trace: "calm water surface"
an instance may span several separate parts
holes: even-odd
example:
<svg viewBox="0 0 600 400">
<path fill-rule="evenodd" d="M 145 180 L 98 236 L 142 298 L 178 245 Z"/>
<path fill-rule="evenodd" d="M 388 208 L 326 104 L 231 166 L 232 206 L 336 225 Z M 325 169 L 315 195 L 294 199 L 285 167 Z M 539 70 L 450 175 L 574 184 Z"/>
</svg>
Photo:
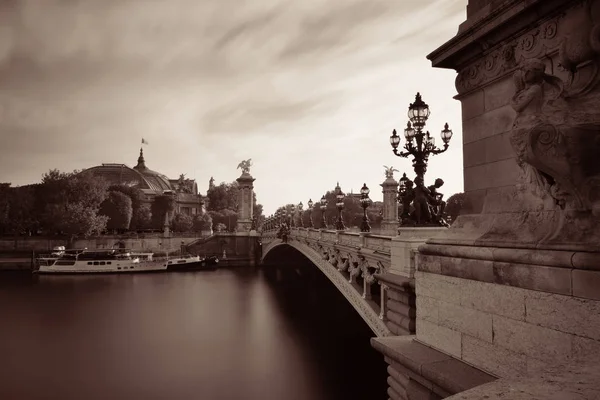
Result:
<svg viewBox="0 0 600 400">
<path fill-rule="evenodd" d="M 175 273 L 81 276 L 29 276 L 0 274 L 0 399 L 291 399 L 386 399 L 386 375 L 383 357 L 370 347 L 369 339 L 373 334 L 333 285 L 314 267 L 300 264 L 290 267 L 251 268 Z"/>
</svg>

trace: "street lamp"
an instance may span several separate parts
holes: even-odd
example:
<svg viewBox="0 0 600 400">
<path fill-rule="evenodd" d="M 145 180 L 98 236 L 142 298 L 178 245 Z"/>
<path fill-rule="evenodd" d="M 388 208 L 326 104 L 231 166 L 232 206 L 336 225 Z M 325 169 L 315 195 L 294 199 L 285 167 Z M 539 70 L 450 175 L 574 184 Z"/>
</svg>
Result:
<svg viewBox="0 0 600 400">
<path fill-rule="evenodd" d="M 295 213 L 296 209 L 294 204 L 293 203 L 290 207 L 289 211 L 290 227 L 295 227 Z"/>
<path fill-rule="evenodd" d="M 427 163 L 430 155 L 436 155 L 445 152 L 448 148 L 453 133 L 449 128 L 447 122 L 441 132 L 441 138 L 444 144 L 443 148 L 436 147 L 434 138 L 430 136 L 429 131 L 424 132 L 423 129 L 430 114 L 429 106 L 423 102 L 420 93 L 416 94 L 415 102 L 410 104 L 408 114 L 410 121 L 404 131 L 406 142 L 404 146 L 405 151 L 398 152 L 398 148 L 401 140 L 394 129 L 390 139 L 394 154 L 400 157 L 408 158 L 409 156 L 413 156 L 413 167 L 416 174 L 420 179 L 424 180 L 424 176 L 427 170 Z"/>
<path fill-rule="evenodd" d="M 309 199 L 308 203 L 309 221 L 309 228 L 314 228 L 313 220 L 312 219 L 312 215 L 313 203 L 312 199 Z"/>
<path fill-rule="evenodd" d="M 414 198 L 413 189 L 413 182 L 407 177 L 405 172 L 399 180 L 398 200 L 402 205 L 402 212 L 399 218 L 400 222 L 404 224 L 410 219 L 410 204 Z"/>
<path fill-rule="evenodd" d="M 336 206 L 338 210 L 338 217 L 335 226 L 336 226 L 336 230 L 345 230 L 346 228 L 343 221 L 342 215 L 342 211 L 344 207 L 344 201 L 345 195 L 341 189 L 338 182 L 335 189 L 336 201 Z"/>
<path fill-rule="evenodd" d="M 299 222 L 298 226 L 302 228 L 303 228 L 303 204 L 304 203 L 300 202 L 297 207 L 299 215 Z"/>
<path fill-rule="evenodd" d="M 371 205 L 371 200 L 369 197 L 370 190 L 364 183 L 360 191 L 361 197 L 360 202 L 363 209 L 363 218 L 361 226 L 361 232 L 370 232 L 371 228 L 369 224 L 369 221 L 366 213 L 366 209 Z"/>
<path fill-rule="evenodd" d="M 327 229 L 327 224 L 325 216 L 325 211 L 327 207 L 328 202 L 324 195 L 323 195 L 321 199 L 320 200 L 320 206 L 322 219 L 321 224 L 322 229 Z"/>
</svg>

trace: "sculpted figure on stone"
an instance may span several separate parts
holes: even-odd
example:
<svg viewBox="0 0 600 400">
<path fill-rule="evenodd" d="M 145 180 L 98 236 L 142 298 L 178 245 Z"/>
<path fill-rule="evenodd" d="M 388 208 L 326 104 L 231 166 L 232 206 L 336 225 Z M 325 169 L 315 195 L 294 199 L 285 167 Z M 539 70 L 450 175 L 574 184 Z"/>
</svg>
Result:
<svg viewBox="0 0 600 400">
<path fill-rule="evenodd" d="M 431 218 L 431 214 L 429 206 L 433 199 L 429 190 L 424 184 L 423 178 L 417 176 L 414 181 L 415 185 L 414 194 L 413 207 L 414 205 L 414 219 L 418 225 L 430 222 Z"/>
<path fill-rule="evenodd" d="M 385 170 L 385 174 L 386 178 L 393 178 L 394 171 L 395 172 L 400 172 L 392 166 L 390 167 L 388 167 L 384 165 Z"/>
<path fill-rule="evenodd" d="M 563 83 L 559 78 L 545 73 L 545 64 L 537 59 L 531 59 L 524 62 L 514 76 L 516 92 L 510 103 L 517 113 L 514 123 L 510 140 L 517 157 L 517 162 L 523 171 L 522 184 L 542 199 L 549 195 L 560 208 L 582 211 L 600 210 L 599 204 L 600 163 L 596 160 L 600 147 L 600 126 L 581 120 L 582 113 L 579 106 L 580 99 L 564 96 Z M 597 110 L 586 110 L 587 114 L 596 114 Z"/>
<path fill-rule="evenodd" d="M 249 160 L 243 160 L 243 161 L 239 163 L 237 168 L 240 169 L 241 167 L 243 175 L 244 174 L 248 174 L 250 170 L 250 168 L 252 164 L 251 159 L 247 159 Z"/>
<path fill-rule="evenodd" d="M 531 188 L 538 196 L 543 197 L 550 189 L 549 179 L 540 171 L 528 163 L 528 150 L 532 128 L 548 122 L 549 113 L 545 113 L 550 100 L 555 99 L 562 93 L 562 85 L 559 79 L 545 73 L 545 66 L 539 59 L 526 60 L 521 68 L 515 73 L 514 78 L 516 92 L 511 101 L 512 108 L 518 113 L 514 122 L 511 143 L 517 155 L 517 161 L 524 174 L 523 179 L 525 184 Z"/>
<path fill-rule="evenodd" d="M 447 203 L 443 200 L 444 194 L 438 191 L 439 188 L 444 185 L 444 181 L 440 178 L 437 178 L 433 185 L 428 186 L 429 193 L 431 197 L 430 204 L 431 214 L 434 220 L 438 223 L 443 226 L 449 225 L 443 217 L 443 214 Z"/>
</svg>

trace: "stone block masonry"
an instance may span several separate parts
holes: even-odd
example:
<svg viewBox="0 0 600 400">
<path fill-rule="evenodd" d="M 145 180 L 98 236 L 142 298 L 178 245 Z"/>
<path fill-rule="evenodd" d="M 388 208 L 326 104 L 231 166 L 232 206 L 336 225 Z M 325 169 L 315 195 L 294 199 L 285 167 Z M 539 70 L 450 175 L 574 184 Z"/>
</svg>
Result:
<svg viewBox="0 0 600 400">
<path fill-rule="evenodd" d="M 545 364 L 558 360 L 593 359 L 600 357 L 600 301 L 483 282 L 417 271 L 416 276 L 417 314 L 416 340 L 500 377 L 515 377 L 527 372 L 532 372 Z"/>
</svg>

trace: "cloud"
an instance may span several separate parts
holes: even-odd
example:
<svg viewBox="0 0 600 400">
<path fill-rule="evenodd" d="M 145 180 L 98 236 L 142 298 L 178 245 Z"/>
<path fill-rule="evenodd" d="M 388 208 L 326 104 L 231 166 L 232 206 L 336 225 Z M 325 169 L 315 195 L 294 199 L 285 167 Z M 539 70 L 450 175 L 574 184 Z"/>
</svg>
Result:
<svg viewBox="0 0 600 400">
<path fill-rule="evenodd" d="M 324 168 L 317 179 L 329 179 L 328 173 L 343 179 L 342 166 L 351 162 L 354 173 L 366 170 L 355 163 L 368 143 L 387 142 L 388 128 L 405 118 L 405 108 L 418 89 L 448 99 L 449 105 L 426 94 L 433 109 L 455 109 L 451 77 L 447 89 L 437 89 L 445 71 L 429 71 L 425 55 L 453 35 L 464 14 L 466 0 L 325 0 L 244 2 L 229 0 L 0 0 L 0 179 L 16 180 L 5 171 L 16 170 L 23 180 L 37 179 L 40 173 L 54 166 L 70 170 L 104 162 L 127 162 L 136 159 L 140 137 L 150 140 L 147 158 L 153 168 L 169 175 L 199 169 L 205 178 L 226 173 L 221 161 L 231 157 L 254 158 L 266 167 L 254 167 L 267 179 L 271 167 L 294 159 L 299 152 L 314 151 L 314 161 L 332 158 L 333 150 L 343 145 L 333 166 Z M 297 165 L 295 186 L 281 191 L 291 192 L 301 189 L 303 180 L 317 184 L 303 163 L 310 161 L 305 157 Z M 34 174 L 31 162 L 16 154 L 26 154 L 40 166 Z M 379 166 L 382 155 L 374 156 Z"/>
</svg>

